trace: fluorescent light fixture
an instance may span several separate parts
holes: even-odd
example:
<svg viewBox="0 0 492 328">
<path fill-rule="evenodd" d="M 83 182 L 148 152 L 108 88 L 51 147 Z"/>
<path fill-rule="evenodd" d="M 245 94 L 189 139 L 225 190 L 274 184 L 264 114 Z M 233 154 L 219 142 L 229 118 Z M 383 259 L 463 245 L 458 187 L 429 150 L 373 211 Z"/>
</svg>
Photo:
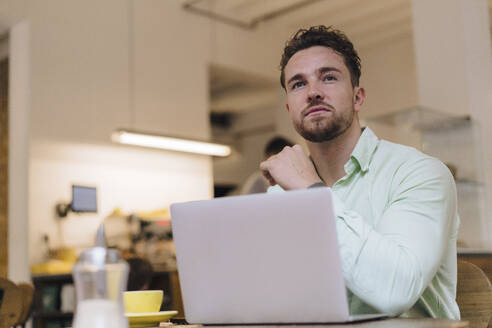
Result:
<svg viewBox="0 0 492 328">
<path fill-rule="evenodd" d="M 149 134 L 126 130 L 118 130 L 112 133 L 112 140 L 117 143 L 140 146 L 176 151 L 207 155 L 223 157 L 228 157 L 231 153 L 231 147 L 219 144 L 200 141 Z"/>
</svg>

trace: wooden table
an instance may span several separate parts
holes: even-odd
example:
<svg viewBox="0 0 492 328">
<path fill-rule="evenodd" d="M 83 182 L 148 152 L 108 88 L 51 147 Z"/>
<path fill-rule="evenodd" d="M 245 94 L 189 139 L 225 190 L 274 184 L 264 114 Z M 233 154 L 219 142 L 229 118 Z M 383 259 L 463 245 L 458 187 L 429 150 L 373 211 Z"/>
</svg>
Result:
<svg viewBox="0 0 492 328">
<path fill-rule="evenodd" d="M 465 328 L 469 327 L 469 323 L 466 321 L 459 321 L 425 318 L 395 318 L 391 319 L 385 319 L 362 322 L 350 324 L 339 324 L 299 325 L 233 325 L 229 326 L 225 325 L 215 326 L 204 326 L 206 328 L 255 328 L 291 328 L 295 327 L 304 328 Z M 199 325 L 180 325 L 164 324 L 160 327 L 185 328 L 202 328 L 203 326 Z"/>
</svg>

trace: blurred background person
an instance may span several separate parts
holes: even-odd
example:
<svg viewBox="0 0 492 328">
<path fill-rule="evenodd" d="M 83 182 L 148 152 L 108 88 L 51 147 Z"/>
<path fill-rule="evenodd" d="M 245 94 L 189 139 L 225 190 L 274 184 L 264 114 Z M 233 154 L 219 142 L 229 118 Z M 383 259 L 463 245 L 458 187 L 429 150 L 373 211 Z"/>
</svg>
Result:
<svg viewBox="0 0 492 328">
<path fill-rule="evenodd" d="M 259 169 L 258 169 L 247 178 L 240 191 L 240 194 L 247 194 L 262 193 L 266 192 L 270 185 L 263 175 Z M 289 146 L 293 146 L 294 144 L 286 138 L 280 136 L 276 136 L 269 141 L 266 145 L 264 150 L 265 160 L 283 150 L 284 147 Z"/>
<path fill-rule="evenodd" d="M 149 261 L 142 258 L 136 257 L 127 259 L 129 266 L 129 273 L 127 286 L 127 290 L 130 291 L 146 290 L 149 288 L 152 278 L 153 270 L 152 266 Z"/>
</svg>

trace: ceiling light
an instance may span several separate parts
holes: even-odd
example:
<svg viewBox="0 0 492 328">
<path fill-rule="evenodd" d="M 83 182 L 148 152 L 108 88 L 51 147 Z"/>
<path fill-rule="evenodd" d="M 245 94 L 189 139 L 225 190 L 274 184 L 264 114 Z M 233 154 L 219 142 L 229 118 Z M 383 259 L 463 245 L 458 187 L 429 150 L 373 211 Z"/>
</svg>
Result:
<svg viewBox="0 0 492 328">
<path fill-rule="evenodd" d="M 112 141 L 117 143 L 131 145 L 154 148 L 212 156 L 226 157 L 231 154 L 231 147 L 224 145 L 202 141 L 179 138 L 146 133 L 128 129 L 118 129 L 113 132 L 111 136 Z M 135 72 L 134 58 L 135 56 L 133 45 L 135 44 L 134 39 L 134 13 L 133 1 L 128 1 L 128 16 L 129 20 L 128 24 L 128 70 L 129 80 L 131 84 L 130 91 L 128 94 L 128 101 L 130 117 L 130 126 L 135 127 L 136 110 L 134 90 Z"/>
<path fill-rule="evenodd" d="M 149 134 L 126 130 L 118 130 L 112 133 L 112 140 L 117 143 L 162 149 L 176 151 L 198 154 L 225 157 L 229 156 L 231 153 L 231 147 L 219 144 L 193 140 Z"/>
</svg>

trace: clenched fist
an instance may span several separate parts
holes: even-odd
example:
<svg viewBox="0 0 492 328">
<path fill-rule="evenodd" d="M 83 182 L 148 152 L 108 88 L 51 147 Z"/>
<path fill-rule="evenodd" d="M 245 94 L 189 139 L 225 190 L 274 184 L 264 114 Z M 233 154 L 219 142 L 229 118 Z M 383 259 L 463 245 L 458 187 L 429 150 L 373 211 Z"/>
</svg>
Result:
<svg viewBox="0 0 492 328">
<path fill-rule="evenodd" d="M 271 185 L 279 184 L 284 190 L 299 189 L 304 189 L 316 183 L 322 182 L 312 162 L 306 155 L 300 145 L 295 145 L 292 147 L 286 147 L 279 153 L 272 156 L 260 164 L 260 168 L 263 174 Z"/>
</svg>

